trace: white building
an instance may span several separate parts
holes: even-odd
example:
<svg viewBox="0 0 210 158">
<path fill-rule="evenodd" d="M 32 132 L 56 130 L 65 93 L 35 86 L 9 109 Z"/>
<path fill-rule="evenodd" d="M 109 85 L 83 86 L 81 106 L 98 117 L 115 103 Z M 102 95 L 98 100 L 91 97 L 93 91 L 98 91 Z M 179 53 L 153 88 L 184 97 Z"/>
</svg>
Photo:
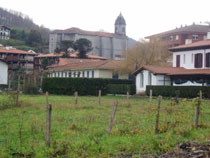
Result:
<svg viewBox="0 0 210 158">
<path fill-rule="evenodd" d="M 136 92 L 138 93 L 143 92 L 146 90 L 146 86 L 149 85 L 196 85 L 194 86 L 201 85 L 209 85 L 210 83 L 210 35 L 208 32 L 207 39 L 208 40 L 205 40 L 185 45 L 182 45 L 168 49 L 173 53 L 173 67 L 148 66 L 144 66 L 138 69 L 134 74 L 136 77 Z"/>
<path fill-rule="evenodd" d="M 6 40 L 10 39 L 10 28 L 6 27 L 7 26 L 0 25 L 0 39 L 5 40 Z"/>
<path fill-rule="evenodd" d="M 7 85 L 8 83 L 8 67 L 7 63 L 0 59 L 0 85 Z"/>
<path fill-rule="evenodd" d="M 111 60 L 103 60 L 85 59 L 69 59 L 70 63 L 66 63 L 66 61 L 64 61 L 64 64 L 59 64 L 49 67 L 49 73 L 48 77 L 67 78 L 105 78 L 124 79 L 128 79 L 129 75 L 127 74 L 117 74 L 115 70 L 119 67 L 121 61 Z"/>
</svg>

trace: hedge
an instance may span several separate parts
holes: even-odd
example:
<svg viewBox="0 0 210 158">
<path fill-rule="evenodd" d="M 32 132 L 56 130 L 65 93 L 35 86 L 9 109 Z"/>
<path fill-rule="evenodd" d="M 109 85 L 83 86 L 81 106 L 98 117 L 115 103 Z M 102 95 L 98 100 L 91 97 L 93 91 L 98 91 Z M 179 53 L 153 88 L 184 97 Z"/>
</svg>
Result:
<svg viewBox="0 0 210 158">
<path fill-rule="evenodd" d="M 126 94 L 128 91 L 131 95 L 135 94 L 135 92 L 136 88 L 134 84 L 129 84 L 131 85 L 127 84 L 108 84 L 108 93 L 113 94 Z"/>
<path fill-rule="evenodd" d="M 146 93 L 149 97 L 150 89 L 152 89 L 153 95 L 154 96 L 163 95 L 161 96 L 170 97 L 175 97 L 177 95 L 182 98 L 194 98 L 199 96 L 200 89 L 202 91 L 203 95 L 203 97 L 208 98 L 210 98 L 210 87 L 208 86 L 147 86 L 146 89 Z"/>
<path fill-rule="evenodd" d="M 106 79 L 100 79 L 80 78 L 44 78 L 42 84 L 42 88 L 43 92 L 46 92 L 47 91 L 52 94 L 65 95 L 73 95 L 76 90 L 79 94 L 80 95 L 98 95 L 98 91 L 101 90 L 103 95 L 110 93 L 116 94 L 114 93 L 117 91 L 112 92 L 113 89 L 109 86 L 110 84 L 117 85 L 120 90 L 120 94 L 121 93 L 123 94 L 127 92 L 122 92 L 124 90 L 131 89 L 133 88 L 126 88 L 128 89 L 120 88 L 121 86 L 123 87 L 126 85 L 130 86 L 133 85 L 134 82 L 130 80 L 126 80 Z"/>
</svg>

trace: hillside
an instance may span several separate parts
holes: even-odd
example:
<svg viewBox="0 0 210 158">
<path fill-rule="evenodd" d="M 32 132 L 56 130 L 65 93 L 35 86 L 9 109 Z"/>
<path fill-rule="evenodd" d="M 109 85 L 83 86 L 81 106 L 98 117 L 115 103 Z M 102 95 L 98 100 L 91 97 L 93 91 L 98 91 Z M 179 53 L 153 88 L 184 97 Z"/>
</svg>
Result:
<svg viewBox="0 0 210 158">
<path fill-rule="evenodd" d="M 33 20 L 29 18 L 29 16 L 23 14 L 23 13 L 11 10 L 7 10 L 3 8 L 0 7 L 0 25 L 4 25 L 9 27 L 13 30 L 11 30 L 11 35 L 12 41 L 0 41 L 0 42 L 4 44 L 9 45 L 9 44 L 15 47 L 22 48 L 31 48 L 37 51 L 44 52 L 45 52 L 48 50 L 48 46 L 49 36 L 50 30 L 49 29 L 42 26 L 39 26 L 33 22 Z M 34 45 L 30 45 L 30 41 L 26 41 L 29 39 L 25 37 L 21 38 L 22 36 L 17 37 L 17 32 L 25 32 L 27 37 L 27 32 L 29 37 L 31 32 L 32 35 L 35 32 L 40 35 L 41 40 L 38 39 L 39 43 L 38 43 Z M 16 44 L 20 43 L 23 45 L 18 45 Z"/>
</svg>

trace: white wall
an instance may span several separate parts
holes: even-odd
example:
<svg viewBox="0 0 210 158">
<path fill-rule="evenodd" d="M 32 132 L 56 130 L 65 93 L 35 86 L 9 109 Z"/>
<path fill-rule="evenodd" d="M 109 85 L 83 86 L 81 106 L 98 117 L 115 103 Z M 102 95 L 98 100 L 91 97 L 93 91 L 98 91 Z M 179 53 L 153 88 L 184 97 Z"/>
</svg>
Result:
<svg viewBox="0 0 210 158">
<path fill-rule="evenodd" d="M 148 70 L 145 70 L 141 71 L 141 73 L 138 73 L 136 76 L 136 93 L 145 92 L 146 90 L 146 86 L 149 85 L 149 72 Z M 151 85 L 171 85 L 171 81 L 169 76 L 163 75 L 155 75 L 151 73 Z M 140 86 L 141 81 L 141 77 L 140 77 L 141 75 L 140 74 L 143 73 L 144 82 L 143 83 L 143 87 Z"/>
<path fill-rule="evenodd" d="M 0 85 L 7 85 L 8 83 L 8 65 L 5 63 L 1 61 L 0 62 Z"/>
<path fill-rule="evenodd" d="M 201 68 L 206 68 L 205 65 L 205 59 L 206 55 L 205 54 L 210 52 L 210 49 L 201 49 L 199 50 L 183 51 L 178 52 L 174 52 L 173 55 L 173 67 L 176 67 L 176 55 L 180 55 L 180 67 L 183 67 L 187 69 L 202 69 L 200 68 L 195 68 L 194 65 L 194 60 L 195 54 L 202 53 L 203 55 L 203 67 Z M 185 56 L 185 62 L 184 59 L 184 54 Z"/>
</svg>

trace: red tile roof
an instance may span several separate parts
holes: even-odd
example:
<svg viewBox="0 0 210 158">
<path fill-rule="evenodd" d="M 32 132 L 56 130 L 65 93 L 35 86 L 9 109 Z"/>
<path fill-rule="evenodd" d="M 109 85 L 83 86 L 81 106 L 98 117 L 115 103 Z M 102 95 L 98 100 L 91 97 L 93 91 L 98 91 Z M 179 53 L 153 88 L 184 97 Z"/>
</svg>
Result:
<svg viewBox="0 0 210 158">
<path fill-rule="evenodd" d="M 144 65 L 146 66 L 143 66 L 134 72 L 133 75 L 135 75 L 142 71 L 143 70 L 147 70 L 153 73 L 154 74 L 167 74 L 173 71 L 175 71 L 175 72 L 183 70 L 184 68 L 169 67 L 161 66 L 148 65 Z"/>
<path fill-rule="evenodd" d="M 184 70 L 177 72 L 173 72 L 169 73 L 170 76 L 185 75 L 210 75 L 210 69 L 184 69 Z"/>
<path fill-rule="evenodd" d="M 35 57 L 38 58 L 44 58 L 57 57 L 61 57 L 64 53 L 65 52 L 60 52 L 60 54 L 52 53 L 45 54 L 41 54 Z M 99 59 L 103 60 L 107 59 L 107 58 L 100 56 L 90 54 L 86 54 L 89 59 Z M 77 52 L 70 52 L 69 55 L 70 58 L 78 58 L 78 54 L 80 53 Z"/>
<path fill-rule="evenodd" d="M 55 33 L 62 33 L 77 34 L 88 35 L 99 36 L 112 37 L 121 38 L 125 38 L 117 34 L 105 32 L 93 31 L 88 31 L 84 30 L 74 27 L 73 27 L 65 30 L 56 30 L 52 32 Z"/>
<path fill-rule="evenodd" d="M 54 67 L 58 66 L 65 65 L 73 63 L 89 62 L 98 61 L 102 61 L 98 59 L 87 59 L 73 58 L 59 58 L 59 63 L 57 64 L 55 64 L 49 67 Z"/>
<path fill-rule="evenodd" d="M 10 47 L 0 47 L 0 53 L 4 53 L 19 54 L 34 55 L 35 55 L 37 54 L 33 52 L 29 52 L 25 51 Z"/>
<path fill-rule="evenodd" d="M 150 38 L 160 36 L 165 36 L 174 34 L 178 34 L 183 33 L 181 34 L 188 33 L 198 33 L 196 34 L 203 33 L 207 33 L 209 31 L 210 27 L 209 25 L 200 25 L 192 24 L 194 25 L 185 26 L 171 30 L 157 34 L 145 37 L 148 38 Z"/>
<path fill-rule="evenodd" d="M 120 63 L 120 61 L 108 60 L 79 60 L 76 61 L 65 65 L 59 65 L 48 68 L 51 70 L 63 70 L 80 69 L 108 69 L 113 70 L 118 67 L 118 66 Z"/>
<path fill-rule="evenodd" d="M 196 42 L 190 44 L 182 45 L 170 48 L 168 49 L 171 51 L 181 50 L 186 49 L 190 49 L 204 47 L 209 47 L 210 49 L 210 40 L 208 39 L 209 40 L 204 40 Z"/>
<path fill-rule="evenodd" d="M 167 67 L 159 66 L 145 65 L 134 72 L 133 75 L 136 75 L 143 70 L 147 70 L 153 73 L 154 74 L 163 74 L 171 76 L 184 75 L 210 75 L 210 69 L 187 69 L 180 67 L 179 68 L 175 67 Z"/>
<path fill-rule="evenodd" d="M 47 58 L 54 57 L 58 57 L 63 56 L 61 54 L 49 53 L 47 54 L 40 54 L 37 56 L 35 57 L 38 58 Z"/>
</svg>

